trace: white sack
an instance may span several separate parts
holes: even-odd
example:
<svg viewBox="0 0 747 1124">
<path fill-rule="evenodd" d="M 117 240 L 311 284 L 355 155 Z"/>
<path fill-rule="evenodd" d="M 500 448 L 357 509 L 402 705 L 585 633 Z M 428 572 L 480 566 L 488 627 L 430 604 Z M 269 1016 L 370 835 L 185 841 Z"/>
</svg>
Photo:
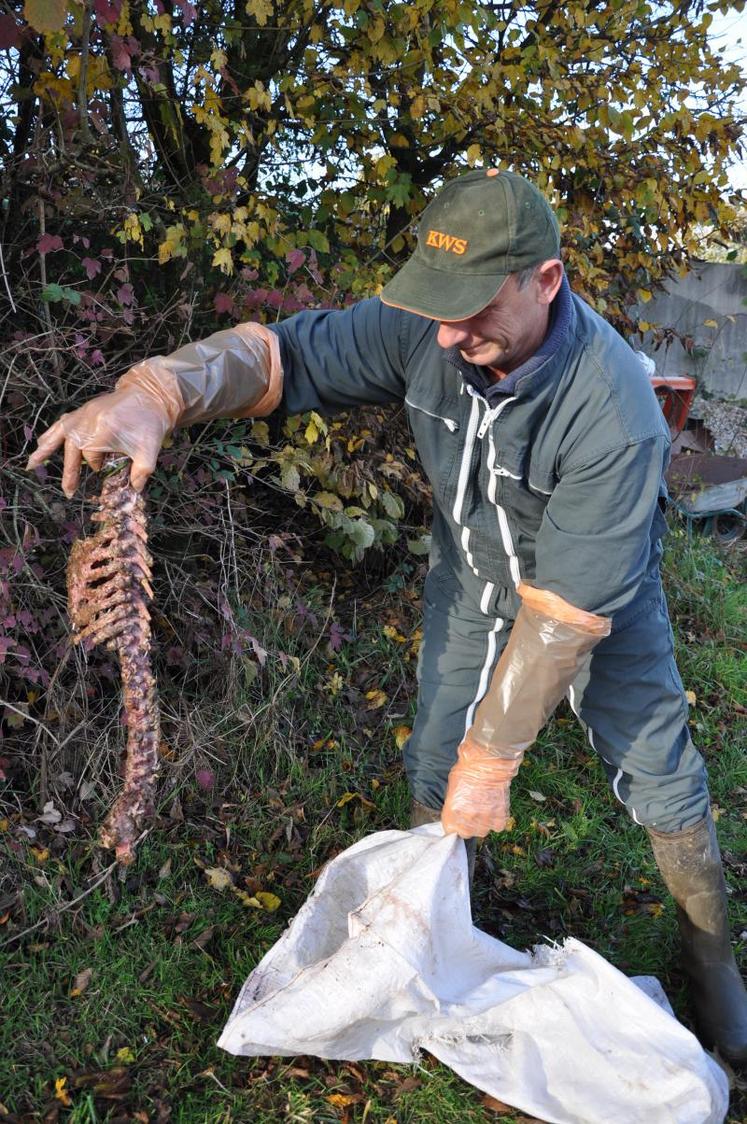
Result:
<svg viewBox="0 0 747 1124">
<path fill-rule="evenodd" d="M 472 926 L 465 852 L 462 841 L 434 824 L 410 832 L 388 831 L 368 836 L 329 863 L 292 925 L 247 978 L 217 1045 L 236 1055 L 313 1055 L 329 1059 L 413 1062 L 425 1049 L 473 1085 L 523 1111 L 555 1124 L 718 1124 L 727 1114 L 727 1077 L 687 1029 L 629 979 L 580 942 L 571 938 L 560 947 L 538 946 L 532 954 L 513 949 Z"/>
</svg>

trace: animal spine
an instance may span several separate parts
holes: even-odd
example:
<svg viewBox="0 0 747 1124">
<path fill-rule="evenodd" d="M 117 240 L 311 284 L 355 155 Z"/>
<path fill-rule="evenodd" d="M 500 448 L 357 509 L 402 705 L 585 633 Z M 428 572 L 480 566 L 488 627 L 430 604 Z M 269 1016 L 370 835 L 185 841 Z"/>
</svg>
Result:
<svg viewBox="0 0 747 1124">
<path fill-rule="evenodd" d="M 155 680 L 151 668 L 151 634 L 148 602 L 152 598 L 151 577 L 152 558 L 147 549 L 147 525 L 143 497 L 129 485 L 129 461 L 108 457 L 105 467 L 111 470 L 104 481 L 93 521 L 101 525 L 94 536 L 74 542 L 67 571 L 68 607 L 73 629 L 73 643 L 82 643 L 87 650 L 101 643 L 119 656 L 127 737 L 124 785 L 100 832 L 101 846 L 115 849 L 117 861 L 126 866 L 133 862 L 135 844 L 143 822 L 154 814 L 154 789 L 158 769 L 159 717 Z"/>
</svg>

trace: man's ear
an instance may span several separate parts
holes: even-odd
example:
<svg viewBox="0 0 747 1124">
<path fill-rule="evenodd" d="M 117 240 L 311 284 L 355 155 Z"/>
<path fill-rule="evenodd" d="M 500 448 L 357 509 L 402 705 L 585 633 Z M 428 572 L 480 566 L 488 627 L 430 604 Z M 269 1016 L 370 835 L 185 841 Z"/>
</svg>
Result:
<svg viewBox="0 0 747 1124">
<path fill-rule="evenodd" d="M 536 283 L 539 303 L 549 305 L 557 294 L 561 285 L 564 271 L 563 263 L 558 259 L 551 259 L 541 263 L 537 268 L 533 279 Z"/>
</svg>

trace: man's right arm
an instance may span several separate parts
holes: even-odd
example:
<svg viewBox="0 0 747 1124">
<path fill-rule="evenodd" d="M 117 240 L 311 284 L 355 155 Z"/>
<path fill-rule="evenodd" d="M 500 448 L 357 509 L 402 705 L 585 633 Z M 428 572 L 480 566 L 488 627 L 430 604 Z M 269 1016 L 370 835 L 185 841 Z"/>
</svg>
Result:
<svg viewBox="0 0 747 1124">
<path fill-rule="evenodd" d="M 401 400 L 405 397 L 404 371 L 406 360 L 406 314 L 383 304 L 378 298 L 364 300 L 341 311 L 313 311 L 301 313 L 271 327 L 280 344 L 281 362 L 284 374 L 283 401 L 289 415 L 312 409 L 325 413 L 362 405 L 372 405 Z"/>
<path fill-rule="evenodd" d="M 219 417 L 253 417 L 269 415 L 284 395 L 288 412 L 315 409 L 326 412 L 352 405 L 390 401 L 404 396 L 403 364 L 400 358 L 399 314 L 371 299 L 339 312 L 302 313 L 272 330 L 257 324 L 241 324 L 184 347 L 167 356 L 157 356 L 137 364 L 119 379 L 112 393 L 96 397 L 77 410 L 62 416 L 41 438 L 27 465 L 33 469 L 64 445 L 63 490 L 70 497 L 77 487 L 82 459 L 97 470 L 107 453 L 122 453 L 132 459 L 131 481 L 140 490 L 155 466 L 163 438 L 176 427 Z"/>
</svg>

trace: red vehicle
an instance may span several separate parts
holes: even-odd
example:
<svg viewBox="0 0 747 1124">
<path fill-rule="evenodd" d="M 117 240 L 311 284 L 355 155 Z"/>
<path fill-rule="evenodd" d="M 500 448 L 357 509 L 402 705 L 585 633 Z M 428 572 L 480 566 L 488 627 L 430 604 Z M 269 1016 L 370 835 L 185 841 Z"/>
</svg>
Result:
<svg viewBox="0 0 747 1124">
<path fill-rule="evenodd" d="M 733 542 L 743 537 L 747 526 L 747 458 L 718 455 L 708 450 L 686 451 L 684 441 L 677 441 L 686 427 L 696 388 L 696 380 L 688 376 L 661 376 L 653 373 L 650 378 L 669 425 L 673 441 L 673 455 L 667 474 L 667 480 L 673 504 L 686 519 L 689 531 L 695 521 L 702 523 L 702 529 L 724 543 Z"/>
</svg>

